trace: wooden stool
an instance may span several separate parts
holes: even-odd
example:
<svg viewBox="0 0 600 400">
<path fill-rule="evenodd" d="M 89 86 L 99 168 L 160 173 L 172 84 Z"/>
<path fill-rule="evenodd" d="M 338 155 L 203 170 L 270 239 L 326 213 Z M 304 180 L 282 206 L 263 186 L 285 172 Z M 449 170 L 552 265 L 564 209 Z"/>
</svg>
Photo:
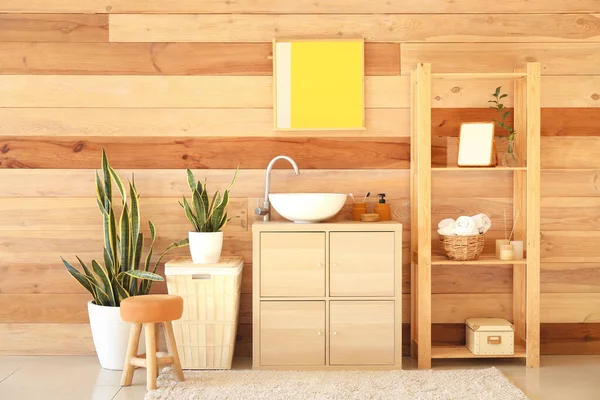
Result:
<svg viewBox="0 0 600 400">
<path fill-rule="evenodd" d="M 173 295 L 145 295 L 131 297 L 122 301 L 120 305 L 120 315 L 123 320 L 132 323 L 121 383 L 122 386 L 131 386 L 135 367 L 145 367 L 147 371 L 147 390 L 155 390 L 159 365 L 172 365 L 176 379 L 181 382 L 184 378 L 178 354 L 172 325 L 172 321 L 180 319 L 183 312 L 183 298 Z M 157 335 L 159 324 L 163 324 L 168 353 L 157 353 L 158 346 Z M 145 335 L 146 353 L 141 355 L 137 354 L 142 325 L 145 325 Z"/>
</svg>

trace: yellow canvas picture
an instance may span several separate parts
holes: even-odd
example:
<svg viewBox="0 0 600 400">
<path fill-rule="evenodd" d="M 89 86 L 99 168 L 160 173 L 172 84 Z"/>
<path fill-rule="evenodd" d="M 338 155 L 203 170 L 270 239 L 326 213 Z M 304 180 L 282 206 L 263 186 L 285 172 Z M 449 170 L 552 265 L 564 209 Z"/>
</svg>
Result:
<svg viewBox="0 0 600 400">
<path fill-rule="evenodd" d="M 285 130 L 334 130 L 364 129 L 364 40 L 326 40 L 314 41 L 302 40 L 274 41 L 275 101 L 275 121 L 276 129 Z"/>
</svg>

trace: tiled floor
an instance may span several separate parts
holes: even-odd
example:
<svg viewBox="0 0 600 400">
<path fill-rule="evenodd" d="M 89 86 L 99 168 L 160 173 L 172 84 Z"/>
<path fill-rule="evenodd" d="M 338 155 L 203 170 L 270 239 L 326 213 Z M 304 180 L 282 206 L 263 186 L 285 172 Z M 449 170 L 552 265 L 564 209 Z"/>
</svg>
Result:
<svg viewBox="0 0 600 400">
<path fill-rule="evenodd" d="M 0 357 L 0 399 L 5 400 L 138 400 L 144 399 L 145 389 L 145 378 L 143 370 L 137 370 L 131 387 L 121 388 L 119 384 L 121 371 L 107 371 L 100 368 L 95 357 L 60 356 L 42 357 L 16 357 Z M 539 369 L 528 369 L 515 360 L 497 360 L 493 362 L 512 382 L 523 390 L 533 400 L 600 400 L 600 356 L 547 356 L 542 358 L 543 367 Z M 447 362 L 436 362 L 436 368 L 483 368 L 493 364 L 489 361 L 483 360 L 453 361 Z M 250 359 L 240 359 L 235 361 L 235 368 L 241 369 L 250 368 Z M 405 368 L 414 369 L 414 362 L 406 357 Z"/>
</svg>

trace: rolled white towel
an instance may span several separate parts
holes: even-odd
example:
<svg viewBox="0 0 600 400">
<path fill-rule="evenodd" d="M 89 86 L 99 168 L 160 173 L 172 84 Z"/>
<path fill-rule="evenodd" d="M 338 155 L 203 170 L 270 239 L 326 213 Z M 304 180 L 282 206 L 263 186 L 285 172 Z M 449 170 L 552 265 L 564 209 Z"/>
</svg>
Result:
<svg viewBox="0 0 600 400">
<path fill-rule="evenodd" d="M 448 225 L 438 229 L 438 234 L 446 236 L 456 236 L 455 227 L 454 229 L 454 224 L 452 225 Z"/>
<path fill-rule="evenodd" d="M 440 229 L 442 229 L 448 226 L 450 226 L 454 227 L 455 221 L 455 220 L 450 218 L 446 218 L 439 222 L 438 227 Z"/>
<path fill-rule="evenodd" d="M 455 231 L 457 235 L 462 236 L 466 236 L 475 235 L 479 234 L 479 229 L 478 229 L 475 221 L 472 217 L 466 216 L 461 216 L 456 220 L 455 225 Z"/>
<path fill-rule="evenodd" d="M 485 233 L 490 229 L 492 225 L 490 217 L 485 214 L 481 213 L 471 217 L 475 222 L 476 226 L 478 229 L 480 233 Z"/>
</svg>

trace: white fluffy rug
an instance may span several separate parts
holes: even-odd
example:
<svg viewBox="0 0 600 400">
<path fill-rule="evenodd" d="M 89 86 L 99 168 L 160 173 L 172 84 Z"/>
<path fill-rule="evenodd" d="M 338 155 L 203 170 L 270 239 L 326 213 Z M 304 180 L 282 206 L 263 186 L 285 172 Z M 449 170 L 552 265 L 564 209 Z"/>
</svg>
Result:
<svg viewBox="0 0 600 400">
<path fill-rule="evenodd" d="M 492 368 L 480 370 L 445 370 L 351 371 L 262 371 L 242 370 L 220 371 L 185 371 L 186 382 L 175 382 L 170 368 L 165 368 L 158 379 L 158 389 L 147 393 L 144 400 L 190 400 L 194 399 L 210 400 L 214 399 L 241 400 L 261 399 L 272 400 L 323 400 L 327 399 L 344 400 L 430 400 L 450 400 L 454 399 L 469 400 L 527 400 L 526 396 L 506 379 L 498 369 Z"/>
</svg>

